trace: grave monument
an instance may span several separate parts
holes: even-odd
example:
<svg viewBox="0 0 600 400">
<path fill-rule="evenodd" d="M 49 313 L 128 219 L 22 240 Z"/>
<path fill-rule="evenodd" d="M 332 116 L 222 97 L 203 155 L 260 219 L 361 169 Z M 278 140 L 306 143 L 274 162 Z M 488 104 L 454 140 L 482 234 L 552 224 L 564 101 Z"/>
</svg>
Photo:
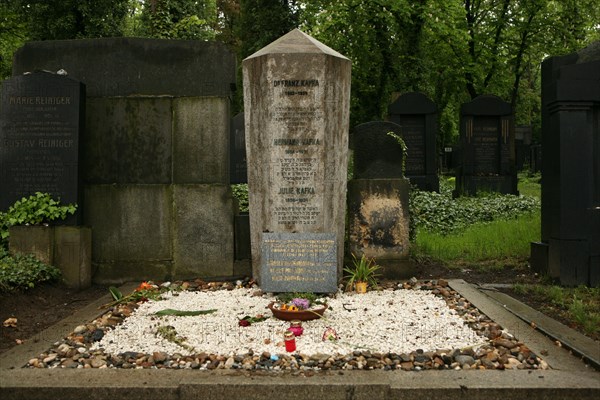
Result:
<svg viewBox="0 0 600 400">
<path fill-rule="evenodd" d="M 13 64 L 13 74 L 18 75 L 28 71 L 62 69 L 86 85 L 86 120 L 80 157 L 84 186 L 83 223 L 92 228 L 92 260 L 95 270 L 94 281 L 101 283 L 118 283 L 126 281 L 229 277 L 234 275 L 233 222 L 233 202 L 229 180 L 229 146 L 230 98 L 235 82 L 235 57 L 224 45 L 214 42 L 129 38 L 91 39 L 29 42 L 16 52 Z"/>
<path fill-rule="evenodd" d="M 354 167 L 354 178 L 348 182 L 348 245 L 352 254 L 359 258 L 363 255 L 369 258 L 375 258 L 378 264 L 384 268 L 383 272 L 389 278 L 407 277 L 409 266 L 408 262 L 409 242 L 409 210 L 408 205 L 410 182 L 404 176 L 404 156 L 401 144 L 390 133 L 401 137 L 402 127 L 392 122 L 377 121 L 361 124 L 353 129 Z"/>
<path fill-rule="evenodd" d="M 513 114 L 510 104 L 493 95 L 482 95 L 461 106 L 460 136 L 461 152 L 461 164 L 457 172 L 456 181 L 456 188 L 453 194 L 456 197 L 462 195 L 475 195 L 480 191 L 494 192 L 517 195 L 517 178 L 515 162 L 515 140 Z"/>
<path fill-rule="evenodd" d="M 431 100 L 422 93 L 413 92 L 400 95 L 388 108 L 388 119 L 401 126 L 401 135 L 408 149 L 405 162 L 406 166 L 405 174 L 412 184 L 422 190 L 439 192 L 438 163 L 438 157 L 436 146 L 437 122 L 437 107 Z"/>
<path fill-rule="evenodd" d="M 14 202 L 37 192 L 48 193 L 55 198 L 60 198 L 62 204 L 75 203 L 81 207 L 82 199 L 79 169 L 80 135 L 83 130 L 85 111 L 85 86 L 80 82 L 65 75 L 41 71 L 23 75 L 15 76 L 3 82 L 0 118 L 0 211 L 6 211 Z M 82 214 L 79 209 L 76 215 L 61 223 L 70 224 L 80 223 Z"/>
<path fill-rule="evenodd" d="M 245 123 L 248 166 L 252 260 L 253 273 L 264 290 L 279 292 L 292 291 L 335 292 L 342 271 L 344 244 L 351 61 L 347 58 L 299 30 L 295 29 L 249 57 L 243 61 Z"/>
<path fill-rule="evenodd" d="M 531 264 L 533 269 L 560 280 L 561 284 L 570 286 L 585 285 L 600 286 L 600 40 L 579 52 L 546 59 L 542 65 L 542 144 L 543 148 L 542 179 L 541 242 L 531 244 Z"/>
</svg>

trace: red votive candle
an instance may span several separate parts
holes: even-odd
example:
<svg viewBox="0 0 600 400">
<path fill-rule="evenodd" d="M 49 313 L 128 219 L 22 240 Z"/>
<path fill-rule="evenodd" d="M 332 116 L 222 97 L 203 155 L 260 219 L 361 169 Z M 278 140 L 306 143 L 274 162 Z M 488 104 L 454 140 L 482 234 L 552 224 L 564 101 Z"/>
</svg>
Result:
<svg viewBox="0 0 600 400">
<path fill-rule="evenodd" d="M 284 337 L 285 347 L 287 352 L 294 352 L 296 349 L 296 345 L 294 333 L 289 330 L 288 330 L 284 333 Z"/>
<path fill-rule="evenodd" d="M 290 327 L 287 329 L 290 331 L 295 335 L 293 336 L 301 336 L 303 332 L 303 329 L 302 324 L 300 320 L 294 320 L 290 321 Z"/>
</svg>

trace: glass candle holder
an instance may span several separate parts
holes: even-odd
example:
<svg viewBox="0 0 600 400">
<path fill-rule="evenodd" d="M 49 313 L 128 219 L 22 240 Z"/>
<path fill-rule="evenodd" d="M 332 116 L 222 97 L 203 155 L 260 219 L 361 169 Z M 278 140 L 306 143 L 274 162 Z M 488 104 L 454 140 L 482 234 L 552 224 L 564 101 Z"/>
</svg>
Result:
<svg viewBox="0 0 600 400">
<path fill-rule="evenodd" d="M 294 352 L 296 349 L 296 345 L 294 333 L 288 330 L 284 333 L 284 337 L 285 347 L 287 352 Z"/>
<path fill-rule="evenodd" d="M 290 327 L 287 329 L 290 331 L 297 337 L 297 336 L 301 336 L 303 332 L 302 322 L 299 320 L 291 320 L 290 323 Z"/>
</svg>

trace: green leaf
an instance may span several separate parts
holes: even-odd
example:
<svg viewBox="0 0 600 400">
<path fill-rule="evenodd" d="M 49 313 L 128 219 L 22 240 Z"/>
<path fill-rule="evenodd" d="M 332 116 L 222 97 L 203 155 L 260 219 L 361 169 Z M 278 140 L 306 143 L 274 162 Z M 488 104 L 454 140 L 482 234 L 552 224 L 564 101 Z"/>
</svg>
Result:
<svg viewBox="0 0 600 400">
<path fill-rule="evenodd" d="M 110 288 L 109 286 L 109 291 L 111 294 L 114 300 L 117 301 L 121 300 L 123 298 L 123 294 L 119 291 L 119 289 L 113 286 L 111 286 Z"/>
<path fill-rule="evenodd" d="M 177 316 L 192 316 L 203 315 L 213 313 L 217 311 L 217 309 L 202 310 L 192 311 L 186 311 L 170 309 L 165 309 L 155 313 L 155 315 L 162 316 L 172 315 Z"/>
</svg>

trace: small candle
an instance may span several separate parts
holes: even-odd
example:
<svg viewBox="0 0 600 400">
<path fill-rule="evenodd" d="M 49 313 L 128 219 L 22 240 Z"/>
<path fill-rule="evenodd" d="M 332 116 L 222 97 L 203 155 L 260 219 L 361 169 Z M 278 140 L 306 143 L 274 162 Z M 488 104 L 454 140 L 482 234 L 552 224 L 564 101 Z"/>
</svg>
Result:
<svg viewBox="0 0 600 400">
<path fill-rule="evenodd" d="M 303 329 L 302 324 L 300 320 L 294 320 L 290 321 L 290 327 L 287 329 L 290 331 L 295 335 L 293 336 L 301 336 L 303 332 Z"/>
<path fill-rule="evenodd" d="M 296 349 L 296 345 L 294 333 L 288 330 L 284 333 L 284 337 L 285 347 L 287 352 L 294 352 Z"/>
</svg>

